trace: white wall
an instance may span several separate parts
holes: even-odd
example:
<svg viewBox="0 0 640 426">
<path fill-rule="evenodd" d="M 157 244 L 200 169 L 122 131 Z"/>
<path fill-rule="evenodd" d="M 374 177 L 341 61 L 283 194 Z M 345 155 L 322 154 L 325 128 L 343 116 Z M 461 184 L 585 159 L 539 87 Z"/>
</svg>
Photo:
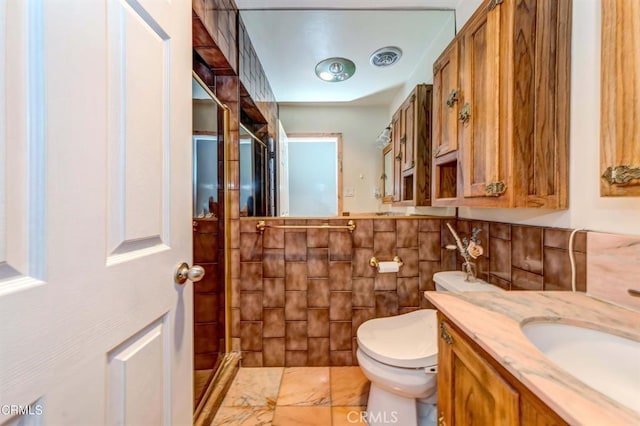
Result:
<svg viewBox="0 0 640 426">
<path fill-rule="evenodd" d="M 375 141 L 380 132 L 389 122 L 388 110 L 387 106 L 337 106 L 333 104 L 329 106 L 311 105 L 280 106 L 280 119 L 285 130 L 288 134 L 297 133 L 342 133 L 343 151 L 343 188 L 352 187 L 355 191 L 355 196 L 343 198 L 343 211 L 356 212 L 378 212 L 382 205 L 373 193 L 374 188 L 379 188 L 382 171 L 382 151 L 377 146 Z"/>
<path fill-rule="evenodd" d="M 389 117 L 391 117 L 404 101 L 417 84 L 432 84 L 433 80 L 433 64 L 440 55 L 455 36 L 455 17 L 453 12 L 450 17 L 444 24 L 442 29 L 431 43 L 413 72 L 400 89 L 391 104 L 389 110 Z"/>
<path fill-rule="evenodd" d="M 599 197 L 600 87 L 600 37 L 601 5 L 600 0 L 573 0 L 572 45 L 570 152 L 570 209 L 565 211 L 557 211 L 530 209 L 477 209 L 461 208 L 459 212 L 461 217 L 547 226 L 577 228 L 634 235 L 640 235 L 640 197 Z M 482 0 L 462 0 L 456 10 L 458 28 L 462 27 Z"/>
</svg>

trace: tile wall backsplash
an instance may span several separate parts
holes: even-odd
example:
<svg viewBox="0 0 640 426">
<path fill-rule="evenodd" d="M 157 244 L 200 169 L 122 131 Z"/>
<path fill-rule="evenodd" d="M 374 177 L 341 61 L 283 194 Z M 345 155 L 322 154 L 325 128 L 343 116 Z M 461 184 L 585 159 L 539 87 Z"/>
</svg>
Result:
<svg viewBox="0 0 640 426">
<path fill-rule="evenodd" d="M 435 272 L 457 268 L 461 262 L 454 253 L 442 248 L 454 242 L 444 224 L 446 219 L 404 218 L 354 219 L 358 228 L 351 234 L 345 230 L 311 229 L 266 229 L 263 235 L 256 231 L 256 219 L 240 219 L 240 279 L 233 291 L 239 309 L 234 310 L 232 335 L 241 337 L 244 366 L 340 366 L 355 365 L 356 329 L 365 320 L 409 312 L 417 309 L 431 307 L 422 294 L 426 290 L 435 290 L 432 277 Z M 556 229 L 485 222 L 459 220 L 456 226 L 462 236 L 468 235 L 472 227 L 479 227 L 483 230 L 479 237 L 485 248 L 485 254 L 477 262 L 480 277 L 504 288 L 518 290 L 570 290 L 570 274 L 567 247 L 569 231 Z M 373 255 L 382 261 L 390 260 L 397 254 L 405 263 L 398 273 L 380 274 L 368 264 Z M 575 245 L 578 268 L 578 290 L 585 291 L 585 234 L 580 232 Z M 317 224 L 345 225 L 348 219 L 312 220 L 297 220 L 267 219 L 269 225 L 306 225 Z"/>
</svg>

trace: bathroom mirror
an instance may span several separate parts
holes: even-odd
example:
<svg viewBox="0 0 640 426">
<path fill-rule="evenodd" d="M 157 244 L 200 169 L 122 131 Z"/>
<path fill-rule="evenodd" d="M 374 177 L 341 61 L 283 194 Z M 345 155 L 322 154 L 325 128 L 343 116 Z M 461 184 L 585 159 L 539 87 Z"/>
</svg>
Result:
<svg viewBox="0 0 640 426">
<path fill-rule="evenodd" d="M 310 9 L 268 9 L 269 1 L 237 0 L 240 18 L 271 87 L 279 106 L 279 117 L 285 132 L 290 134 L 309 133 L 342 133 L 343 153 L 343 188 L 342 193 L 343 211 L 351 213 L 370 213 L 379 211 L 383 202 L 389 202 L 392 196 L 393 174 L 385 170 L 388 160 L 380 162 L 381 148 L 376 141 L 377 136 L 390 123 L 392 115 L 417 84 L 432 82 L 434 62 L 455 35 L 455 14 L 453 10 L 406 9 L 402 10 Z M 346 57 L 356 64 L 355 74 L 346 81 L 333 83 L 320 80 L 315 73 L 316 64 L 329 57 Z M 373 67 L 371 57 L 378 49 L 395 45 L 402 50 L 399 62 L 386 67 Z M 379 177 L 384 174 L 388 177 L 383 184 Z M 277 193 L 275 198 L 280 200 L 284 195 Z M 290 206 L 289 211 L 296 212 L 295 206 Z M 280 183 L 278 189 L 288 187 Z"/>
</svg>

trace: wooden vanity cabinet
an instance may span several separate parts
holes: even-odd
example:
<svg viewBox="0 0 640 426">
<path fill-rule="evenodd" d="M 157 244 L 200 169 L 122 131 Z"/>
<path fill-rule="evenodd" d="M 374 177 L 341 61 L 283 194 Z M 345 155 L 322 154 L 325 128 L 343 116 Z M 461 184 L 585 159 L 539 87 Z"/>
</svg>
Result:
<svg viewBox="0 0 640 426">
<path fill-rule="evenodd" d="M 513 377 L 498 367 L 496 362 L 474 343 L 470 338 L 460 331 L 443 314 L 438 313 L 439 334 L 438 349 L 438 426 L 466 425 L 535 426 L 566 425 L 564 421 L 529 392 Z"/>
<path fill-rule="evenodd" d="M 426 206 L 431 205 L 431 184 L 430 180 L 431 156 L 431 119 L 432 85 L 421 84 L 416 86 L 394 115 L 392 119 L 392 141 L 394 152 L 394 205 L 411 206 Z"/>
<path fill-rule="evenodd" d="M 433 178 L 434 206 L 507 207 L 532 207 L 561 209 L 568 207 L 570 35 L 571 1 L 531 0 L 488 0 L 483 2 L 434 66 L 434 91 L 438 96 L 442 83 L 440 63 L 457 50 L 458 71 L 457 118 L 457 150 L 455 155 L 438 152 L 440 146 L 451 146 L 446 140 L 453 132 L 443 132 L 443 114 L 434 115 L 434 150 L 436 157 Z M 433 112 L 438 114 L 442 99 Z"/>
<path fill-rule="evenodd" d="M 601 156 L 600 160 L 601 188 L 600 192 L 602 196 L 640 196 L 640 72 L 640 40 L 637 36 L 640 32 L 640 4 L 636 1 L 620 0 L 602 1 L 602 14 L 601 123 Z"/>
</svg>

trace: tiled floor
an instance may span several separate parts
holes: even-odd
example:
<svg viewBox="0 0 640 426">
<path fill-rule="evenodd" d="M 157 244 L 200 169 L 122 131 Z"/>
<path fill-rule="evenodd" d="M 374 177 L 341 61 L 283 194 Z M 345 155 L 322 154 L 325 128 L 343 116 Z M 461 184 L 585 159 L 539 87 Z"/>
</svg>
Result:
<svg viewBox="0 0 640 426">
<path fill-rule="evenodd" d="M 213 425 L 254 426 L 272 425 L 277 426 L 335 426 L 365 424 L 360 419 L 368 398 L 369 383 L 358 367 L 295 367 L 289 368 L 274 367 L 270 368 L 241 368 L 229 390 L 214 420 Z"/>
</svg>

